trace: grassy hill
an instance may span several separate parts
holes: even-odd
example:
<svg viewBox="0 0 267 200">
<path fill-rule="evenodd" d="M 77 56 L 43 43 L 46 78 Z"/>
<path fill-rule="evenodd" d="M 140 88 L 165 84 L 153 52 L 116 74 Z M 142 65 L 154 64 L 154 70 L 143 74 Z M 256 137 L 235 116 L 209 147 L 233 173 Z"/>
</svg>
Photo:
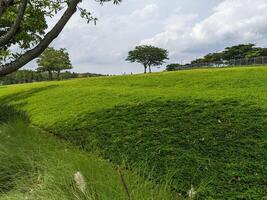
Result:
<svg viewBox="0 0 267 200">
<path fill-rule="evenodd" d="M 266 198 L 267 190 L 267 118 L 266 114 L 267 104 L 267 67 L 255 67 L 253 68 L 206 69 L 144 75 L 92 78 L 58 82 L 49 82 L 0 87 L 0 104 L 8 104 L 26 112 L 30 117 L 31 122 L 35 125 L 53 133 L 60 138 L 64 139 L 88 151 L 99 155 L 115 164 L 126 163 L 131 169 L 142 168 L 142 174 L 156 183 L 170 180 L 172 189 L 177 195 L 186 197 L 189 190 L 194 188 L 197 199 L 259 199 Z"/>
<path fill-rule="evenodd" d="M 47 133 L 28 125 L 28 118 L 24 113 L 16 111 L 9 107 L 4 106 L 0 106 L 0 123 L 0 136 L 1 140 L 0 145 L 0 200 L 62 200 L 72 200 L 76 199 L 83 200 L 110 200 L 110 196 L 114 199 L 123 200 L 128 199 L 128 192 L 132 199 L 141 200 L 148 200 L 152 199 L 161 200 L 170 200 L 176 198 L 172 192 L 168 189 L 166 184 L 156 185 L 149 181 L 145 181 L 139 174 L 138 171 L 132 172 L 125 170 L 122 165 L 119 169 L 110 163 L 90 153 L 80 150 L 69 143 L 62 141 L 56 139 Z"/>
</svg>

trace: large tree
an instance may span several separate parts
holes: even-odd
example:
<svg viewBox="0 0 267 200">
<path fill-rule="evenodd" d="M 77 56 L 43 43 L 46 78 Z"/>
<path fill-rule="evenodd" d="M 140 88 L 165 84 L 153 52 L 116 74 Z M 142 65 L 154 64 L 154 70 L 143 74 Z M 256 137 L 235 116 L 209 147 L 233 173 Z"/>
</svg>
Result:
<svg viewBox="0 0 267 200">
<path fill-rule="evenodd" d="M 151 67 L 154 66 L 158 66 L 163 64 L 168 57 L 168 51 L 164 49 L 156 47 L 149 45 L 144 45 L 140 46 L 136 46 L 134 50 L 129 52 L 126 60 L 132 62 L 136 62 L 141 63 L 144 67 L 144 73 L 147 73 L 147 69 L 148 67 L 150 74 L 151 72 Z"/>
<path fill-rule="evenodd" d="M 92 16 L 86 9 L 79 7 L 79 3 L 83 0 L 0 0 L 0 77 L 11 73 L 17 70 L 39 56 L 60 33 L 73 15 L 78 10 L 80 11 L 81 17 L 86 18 L 87 22 L 98 20 Z M 64 13 L 53 27 L 48 27 L 47 20 L 50 17 L 54 17 L 60 10 Z M 110 2 L 117 4 L 123 0 L 94 0 L 101 3 Z"/>
<path fill-rule="evenodd" d="M 72 69 L 72 65 L 70 60 L 68 52 L 67 53 L 66 49 L 60 48 L 62 49 L 57 50 L 51 47 L 49 47 L 40 55 L 37 61 L 39 68 L 38 66 L 38 71 L 47 72 L 48 72 L 49 76 L 49 79 L 52 80 L 52 76 L 53 72 L 56 72 L 57 73 L 57 77 L 59 80 L 60 72 L 63 70 Z"/>
</svg>

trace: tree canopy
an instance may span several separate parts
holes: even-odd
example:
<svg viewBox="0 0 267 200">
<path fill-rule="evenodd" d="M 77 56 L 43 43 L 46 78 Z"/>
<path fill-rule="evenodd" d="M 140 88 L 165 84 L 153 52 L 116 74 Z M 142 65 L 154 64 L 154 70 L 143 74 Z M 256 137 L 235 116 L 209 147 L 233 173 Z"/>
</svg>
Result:
<svg viewBox="0 0 267 200">
<path fill-rule="evenodd" d="M 63 70 L 72 69 L 72 65 L 70 60 L 69 55 L 66 49 L 60 48 L 62 49 L 57 50 L 51 47 L 49 47 L 40 55 L 37 61 L 38 65 L 39 66 L 37 70 L 39 71 L 43 71 L 43 72 L 47 71 L 49 74 L 50 79 L 52 79 L 52 72 L 56 72 L 57 74 L 57 78 L 59 79 L 60 72 Z"/>
<path fill-rule="evenodd" d="M 141 63 L 144 67 L 144 73 L 148 72 L 147 71 L 147 68 L 149 68 L 149 72 L 151 73 L 151 67 L 154 66 L 158 66 L 163 64 L 168 58 L 168 51 L 164 49 L 156 47 L 149 45 L 141 45 L 143 46 L 138 46 L 133 50 L 128 53 L 128 56 L 126 60 L 130 62 L 136 62 Z"/>
<path fill-rule="evenodd" d="M 83 0 L 0 0 L 0 76 L 2 76 L 13 72 L 22 67 L 29 62 L 39 56 L 60 33 L 76 11 L 79 10 L 81 17 L 85 18 L 89 22 L 98 20 L 91 13 L 84 8 L 78 6 Z M 47 19 L 55 16 L 60 10 L 64 13 L 53 27 L 48 27 Z M 123 0 L 94 0 L 102 4 L 105 2 L 112 2 L 116 4 L 120 3 Z"/>
<path fill-rule="evenodd" d="M 182 66 L 181 64 L 175 63 L 171 63 L 173 64 L 169 64 L 166 66 L 166 70 L 169 71 L 174 71 L 178 68 Z"/>
<path fill-rule="evenodd" d="M 256 45 L 254 44 L 239 44 L 241 45 L 237 45 L 230 47 L 226 47 L 222 52 L 210 53 L 205 56 L 202 58 L 197 59 L 191 62 L 191 64 L 201 63 L 205 63 L 219 61 L 223 60 L 228 61 L 232 59 L 240 59 L 251 58 L 256 57 L 267 56 L 267 48 L 256 47 Z"/>
</svg>

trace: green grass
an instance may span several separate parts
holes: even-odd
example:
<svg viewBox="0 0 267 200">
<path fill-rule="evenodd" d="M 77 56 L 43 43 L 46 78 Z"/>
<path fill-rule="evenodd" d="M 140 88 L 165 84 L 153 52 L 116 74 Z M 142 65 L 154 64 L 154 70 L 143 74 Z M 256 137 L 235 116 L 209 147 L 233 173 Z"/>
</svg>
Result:
<svg viewBox="0 0 267 200">
<path fill-rule="evenodd" d="M 130 172 L 121 168 L 122 177 L 114 166 L 108 162 L 93 155 L 82 151 L 65 142 L 57 140 L 48 134 L 28 125 L 25 116 L 18 118 L 17 114 L 14 120 L 14 117 L 10 123 L 0 125 L 0 136 L 1 140 L 0 147 L 0 200 L 8 200 L 29 199 L 34 200 L 59 200 L 72 200 L 76 199 L 89 200 L 108 200 L 111 198 L 121 200 L 127 199 L 127 193 L 123 185 L 121 178 L 123 177 L 128 188 L 131 198 L 136 200 L 143 199 L 156 199 L 160 200 L 164 199 L 169 200 L 174 198 L 168 190 L 166 185 L 156 186 L 150 182 L 143 179 L 136 173 Z M 74 179 L 74 174 L 78 172 L 82 174 L 86 183 L 86 190 L 82 192 L 79 188 Z M 12 108 L 5 109 L 1 107 L 1 114 L 6 113 L 16 113 Z"/>
<path fill-rule="evenodd" d="M 157 73 L 150 75 L 122 76 L 85 79 L 57 82 L 50 82 L 0 87 L 1 103 L 10 104 L 28 113 L 32 123 L 90 152 L 96 152 L 103 157 L 116 164 L 126 163 L 133 169 L 144 166 L 143 175 L 157 183 L 170 178 L 172 182 L 171 189 L 185 197 L 192 186 L 197 190 L 196 199 L 259 199 L 266 198 L 267 190 L 267 149 L 267 125 L 266 121 L 267 99 L 267 67 L 261 67 L 247 68 L 193 70 L 167 73 Z"/>
</svg>

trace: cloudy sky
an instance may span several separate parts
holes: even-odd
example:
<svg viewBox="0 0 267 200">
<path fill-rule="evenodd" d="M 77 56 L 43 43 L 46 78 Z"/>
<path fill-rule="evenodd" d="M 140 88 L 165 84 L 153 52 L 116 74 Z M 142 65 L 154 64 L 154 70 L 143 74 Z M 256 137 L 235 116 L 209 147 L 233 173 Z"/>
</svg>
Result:
<svg viewBox="0 0 267 200">
<path fill-rule="evenodd" d="M 81 72 L 91 72 L 107 74 L 135 73 L 139 73 L 143 71 L 142 65 L 136 64 L 131 64 L 126 62 L 127 52 L 132 49 L 137 45 L 144 44 L 149 44 L 168 49 L 170 56 L 169 63 L 184 63 L 210 52 L 219 51 L 227 46 L 242 43 L 254 43 L 260 46 L 267 46 L 267 0 L 123 0 L 122 4 L 118 6 L 107 3 L 101 6 L 93 0 L 84 0 L 82 6 L 89 9 L 99 20 L 96 26 L 92 24 L 88 24 L 76 14 L 69 23 L 62 33 L 51 46 L 58 48 L 67 48 L 70 54 L 73 65 L 75 66 L 74 71 Z M 28 67 L 35 66 L 32 62 Z M 163 66 L 159 69 L 154 70 L 164 70 Z"/>
</svg>

